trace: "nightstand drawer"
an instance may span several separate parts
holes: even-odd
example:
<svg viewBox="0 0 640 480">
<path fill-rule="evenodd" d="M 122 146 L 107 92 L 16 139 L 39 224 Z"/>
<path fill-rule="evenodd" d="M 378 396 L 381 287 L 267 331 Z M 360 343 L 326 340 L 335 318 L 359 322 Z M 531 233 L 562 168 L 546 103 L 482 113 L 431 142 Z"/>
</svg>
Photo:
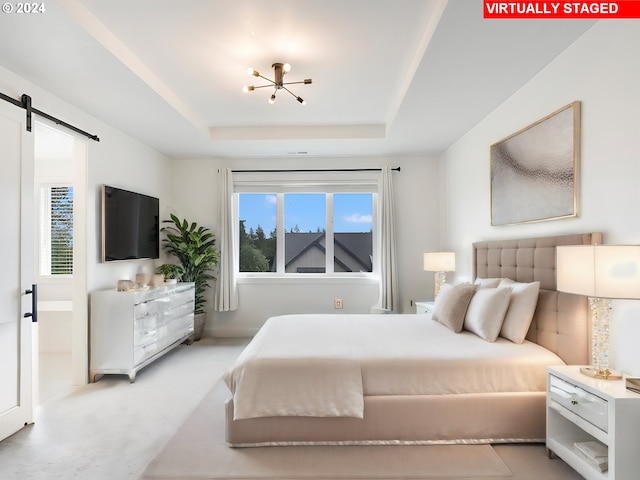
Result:
<svg viewBox="0 0 640 480">
<path fill-rule="evenodd" d="M 427 302 L 415 302 L 416 308 L 416 313 L 419 314 L 425 314 L 432 313 L 434 308 L 435 303 L 434 301 L 431 301 Z"/>
<path fill-rule="evenodd" d="M 549 378 L 549 394 L 551 399 L 563 407 L 587 421 L 605 432 L 608 432 L 608 402 L 600 397 L 589 392 L 577 386 L 552 375 Z"/>
</svg>

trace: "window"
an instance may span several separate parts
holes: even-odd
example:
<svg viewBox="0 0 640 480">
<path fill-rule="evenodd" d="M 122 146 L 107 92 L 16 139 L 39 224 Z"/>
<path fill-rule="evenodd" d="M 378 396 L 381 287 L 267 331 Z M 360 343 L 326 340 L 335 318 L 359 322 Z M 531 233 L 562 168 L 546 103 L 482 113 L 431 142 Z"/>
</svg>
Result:
<svg viewBox="0 0 640 480">
<path fill-rule="evenodd" d="M 284 204 L 284 249 L 285 253 L 284 268 L 284 273 L 326 273 L 328 270 L 326 265 L 327 261 L 326 249 L 327 225 L 327 194 L 321 193 L 285 193 L 283 198 Z"/>
<path fill-rule="evenodd" d="M 40 226 L 39 273 L 43 276 L 73 275 L 73 186 L 40 186 Z"/>
<path fill-rule="evenodd" d="M 248 181 L 245 175 L 237 175 L 241 178 L 234 180 L 238 204 L 239 246 L 239 272 L 244 273 L 269 272 L 273 274 L 338 274 L 350 273 L 365 274 L 374 272 L 375 258 L 374 247 L 375 243 L 374 212 L 378 180 L 358 178 L 355 182 L 343 177 L 319 181 L 317 177 L 292 180 L 285 177 L 279 185 L 267 179 Z"/>
<path fill-rule="evenodd" d="M 240 212 L 239 221 L 239 272 L 268 272 L 275 271 L 275 265 L 277 248 L 276 239 L 276 194 L 258 194 L 246 193 L 239 196 L 239 208 Z"/>
<path fill-rule="evenodd" d="M 373 262 L 373 242 L 372 233 L 373 211 L 373 201 L 372 194 L 359 193 L 355 194 L 335 193 L 333 197 L 334 223 L 334 271 L 355 272 L 372 272 Z"/>
</svg>

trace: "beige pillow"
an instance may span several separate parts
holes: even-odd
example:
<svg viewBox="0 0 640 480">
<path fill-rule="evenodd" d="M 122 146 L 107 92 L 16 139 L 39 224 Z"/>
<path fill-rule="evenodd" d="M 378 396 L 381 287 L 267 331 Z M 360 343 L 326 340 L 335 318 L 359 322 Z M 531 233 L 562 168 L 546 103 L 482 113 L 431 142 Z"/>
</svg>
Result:
<svg viewBox="0 0 640 480">
<path fill-rule="evenodd" d="M 508 308 L 511 295 L 511 289 L 506 287 L 504 288 L 480 288 L 474 295 L 470 302 L 464 321 L 464 329 L 472 332 L 484 339 L 490 342 L 494 342 L 500 333 L 504 318 Z"/>
<path fill-rule="evenodd" d="M 475 279 L 474 284 L 478 285 L 478 288 L 497 288 L 500 283 L 502 279 L 503 278 L 479 278 L 479 277 Z"/>
<path fill-rule="evenodd" d="M 510 287 L 512 291 L 511 296 L 511 300 L 499 335 L 508 339 L 517 344 L 521 344 L 525 339 L 533 318 L 537 304 L 540 286 L 540 282 L 523 283 L 519 282 L 515 282 L 509 279 L 503 279 L 500 284 L 501 287 L 506 286 Z"/>
<path fill-rule="evenodd" d="M 477 285 L 465 283 L 456 285 L 445 284 L 441 287 L 438 295 L 436 298 L 432 315 L 432 319 L 441 323 L 457 333 L 461 331 L 463 327 L 466 312 L 470 301 L 477 289 Z"/>
</svg>

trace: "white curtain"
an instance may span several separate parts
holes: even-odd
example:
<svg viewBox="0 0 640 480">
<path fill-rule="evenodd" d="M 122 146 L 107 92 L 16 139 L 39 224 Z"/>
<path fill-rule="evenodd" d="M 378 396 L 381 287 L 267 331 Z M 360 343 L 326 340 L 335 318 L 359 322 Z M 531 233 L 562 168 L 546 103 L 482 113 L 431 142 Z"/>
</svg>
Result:
<svg viewBox="0 0 640 480">
<path fill-rule="evenodd" d="M 393 197 L 392 170 L 389 166 L 382 167 L 382 191 L 380 197 L 380 249 L 381 253 L 380 264 L 380 285 L 378 307 L 386 311 L 393 311 L 398 307 L 397 280 L 397 265 L 395 239 L 395 227 Z"/>
<path fill-rule="evenodd" d="M 237 226 L 234 220 L 234 195 L 233 176 L 230 168 L 219 169 L 219 224 L 220 228 L 218 239 L 220 251 L 219 267 L 215 306 L 218 312 L 237 310 L 238 306 L 238 295 L 235 274 L 235 263 L 237 258 L 236 249 Z"/>
</svg>

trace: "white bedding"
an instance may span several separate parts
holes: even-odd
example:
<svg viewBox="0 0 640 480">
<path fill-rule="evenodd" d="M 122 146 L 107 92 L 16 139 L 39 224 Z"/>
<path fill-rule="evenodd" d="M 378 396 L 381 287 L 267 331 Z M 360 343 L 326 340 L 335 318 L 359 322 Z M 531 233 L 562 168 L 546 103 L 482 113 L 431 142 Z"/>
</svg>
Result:
<svg viewBox="0 0 640 480">
<path fill-rule="evenodd" d="M 562 360 L 550 351 L 530 342 L 519 345 L 501 338 L 492 344 L 469 332 L 455 333 L 424 315 L 288 315 L 270 318 L 239 357 L 234 367 L 223 377 L 234 397 L 234 419 L 274 416 L 341 416 L 363 418 L 364 395 L 413 395 L 465 393 L 545 391 L 546 366 L 563 364 Z"/>
</svg>

